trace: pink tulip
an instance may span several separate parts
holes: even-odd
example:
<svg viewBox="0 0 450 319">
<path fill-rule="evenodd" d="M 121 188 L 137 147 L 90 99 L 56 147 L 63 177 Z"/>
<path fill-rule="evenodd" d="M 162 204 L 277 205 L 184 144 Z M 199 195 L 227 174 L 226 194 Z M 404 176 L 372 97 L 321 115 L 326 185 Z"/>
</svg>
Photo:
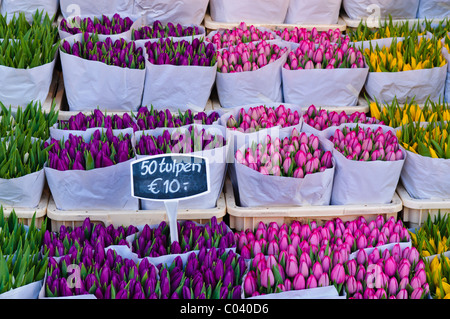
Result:
<svg viewBox="0 0 450 319">
<path fill-rule="evenodd" d="M 304 276 L 300 273 L 298 273 L 294 278 L 292 285 L 293 289 L 296 290 L 300 290 L 305 289 L 306 285 L 306 281 Z"/>
</svg>

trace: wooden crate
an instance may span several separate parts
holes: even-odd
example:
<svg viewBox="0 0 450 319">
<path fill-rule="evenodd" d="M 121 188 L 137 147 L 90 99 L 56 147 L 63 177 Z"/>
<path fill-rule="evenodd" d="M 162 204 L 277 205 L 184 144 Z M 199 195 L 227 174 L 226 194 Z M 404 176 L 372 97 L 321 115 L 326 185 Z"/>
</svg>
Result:
<svg viewBox="0 0 450 319">
<path fill-rule="evenodd" d="M 308 206 L 296 207 L 292 206 L 280 207 L 240 207 L 236 200 L 231 182 L 228 178 L 225 189 L 225 193 L 227 212 L 230 222 L 230 228 L 234 229 L 238 231 L 249 229 L 255 229 L 260 221 L 267 224 L 274 221 L 280 225 L 284 223 L 290 224 L 294 219 L 303 222 L 314 220 L 320 225 L 324 224 L 328 220 L 339 218 L 344 221 L 353 220 L 360 216 L 364 216 L 369 221 L 374 219 L 379 215 L 383 215 L 386 219 L 391 217 L 398 218 L 398 214 L 402 209 L 402 202 L 396 193 L 391 202 L 387 204 L 373 205 L 340 205 L 318 206 Z"/>
<path fill-rule="evenodd" d="M 41 228 L 42 224 L 47 216 L 47 208 L 49 203 L 50 195 L 51 197 L 48 187 L 44 187 L 40 202 L 36 208 L 20 207 L 2 206 L 3 208 L 4 215 L 7 219 L 13 210 L 14 210 L 20 222 L 28 226 L 30 225 L 34 214 L 36 214 L 35 219 L 35 224 L 37 228 Z M 47 226 L 49 226 L 50 222 L 47 222 Z"/>
<path fill-rule="evenodd" d="M 296 28 L 305 28 L 309 30 L 315 28 L 319 31 L 327 31 L 330 29 L 334 29 L 338 28 L 342 31 L 345 31 L 347 26 L 342 18 L 339 19 L 337 24 L 276 24 L 268 24 L 248 23 L 257 27 L 262 27 L 274 30 L 277 29 L 282 30 L 286 28 L 291 29 Z M 217 22 L 213 21 L 209 13 L 206 13 L 204 20 L 204 25 L 206 29 L 207 33 L 215 30 L 222 29 L 230 29 L 235 27 L 239 25 L 239 23 L 233 23 Z"/>
<path fill-rule="evenodd" d="M 57 230 L 63 225 L 73 227 L 80 226 L 88 216 L 93 223 L 100 223 L 106 226 L 112 225 L 115 227 L 132 225 L 136 226 L 148 224 L 151 225 L 158 224 L 163 221 L 169 222 L 165 210 L 138 210 L 114 211 L 84 210 L 76 211 L 72 210 L 68 211 L 57 209 L 54 200 L 50 197 L 47 210 L 47 215 L 51 222 L 51 227 L 53 231 Z M 191 220 L 203 224 L 207 223 L 214 215 L 220 223 L 226 215 L 226 208 L 225 195 L 222 193 L 219 197 L 216 208 L 206 209 L 179 209 L 177 217 L 180 220 Z"/>
<path fill-rule="evenodd" d="M 429 213 L 432 219 L 440 212 L 442 215 L 450 212 L 450 198 L 442 199 L 416 199 L 412 198 L 400 182 L 397 188 L 397 192 L 403 204 L 402 219 L 409 227 L 414 228 L 420 227 L 426 220 Z"/>
</svg>

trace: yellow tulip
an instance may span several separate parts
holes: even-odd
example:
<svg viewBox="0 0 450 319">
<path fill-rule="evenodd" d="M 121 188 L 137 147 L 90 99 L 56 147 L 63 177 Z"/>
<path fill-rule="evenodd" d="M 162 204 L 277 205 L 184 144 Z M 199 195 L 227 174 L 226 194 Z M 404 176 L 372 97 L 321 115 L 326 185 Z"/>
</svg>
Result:
<svg viewBox="0 0 450 319">
<path fill-rule="evenodd" d="M 431 254 L 427 251 L 429 250 L 422 250 L 422 256 L 425 257 L 431 256 Z"/>
<path fill-rule="evenodd" d="M 442 281 L 442 286 L 445 294 L 450 294 L 450 284 L 449 284 L 446 282 Z"/>
<path fill-rule="evenodd" d="M 430 265 L 430 270 L 434 273 L 440 266 L 440 262 L 438 257 L 436 257 L 438 256 L 434 257 Z"/>
<path fill-rule="evenodd" d="M 445 296 L 443 299 L 450 299 L 450 293 L 446 295 Z"/>
</svg>

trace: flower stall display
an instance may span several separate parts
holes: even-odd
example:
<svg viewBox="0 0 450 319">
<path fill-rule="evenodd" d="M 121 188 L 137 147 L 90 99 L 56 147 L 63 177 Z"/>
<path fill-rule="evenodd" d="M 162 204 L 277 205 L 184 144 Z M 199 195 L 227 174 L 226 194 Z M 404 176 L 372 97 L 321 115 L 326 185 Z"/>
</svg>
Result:
<svg viewBox="0 0 450 319">
<path fill-rule="evenodd" d="M 412 240 L 412 244 L 419 252 L 421 257 L 425 258 L 430 261 L 435 257 L 444 254 L 448 256 L 450 249 L 450 242 L 449 238 L 450 232 L 450 222 L 448 214 L 443 214 L 439 211 L 437 215 L 432 218 L 430 214 L 428 214 L 427 218 L 423 224 L 418 228 L 414 229 L 410 233 Z"/>
<path fill-rule="evenodd" d="M 369 73 L 365 86 L 368 95 L 373 100 L 377 100 L 383 103 L 390 103 L 395 97 L 401 104 L 414 98 L 416 102 L 421 103 L 425 102 L 428 98 L 434 101 L 444 98 L 444 89 L 447 70 L 447 63 L 442 53 L 442 44 L 439 39 L 432 37 L 421 37 L 412 35 L 407 38 L 398 40 L 395 37 L 390 44 L 380 46 L 376 43 L 364 48 L 364 53 L 367 65 L 369 66 Z M 419 80 L 411 81 L 411 78 Z"/>
<path fill-rule="evenodd" d="M 319 25 L 323 24 L 328 25 L 338 23 L 342 0 L 321 0 L 313 3 L 303 0 L 290 0 L 289 5 L 284 23 L 289 24 L 310 24 Z"/>
<path fill-rule="evenodd" d="M 401 180 L 403 185 L 410 196 L 417 199 L 421 199 L 440 198 L 445 199 L 449 197 L 448 181 L 445 177 L 448 172 L 450 153 L 449 147 L 448 149 L 450 126 L 438 116 L 433 118 L 430 122 L 411 122 L 403 125 L 397 129 L 397 134 L 400 144 L 406 149 L 407 157 L 401 176 Z M 420 177 L 426 173 L 427 178 Z"/>
<path fill-rule="evenodd" d="M 138 200 L 131 196 L 130 172 L 129 165 L 135 158 L 133 130 L 129 128 L 127 134 L 122 131 L 116 132 L 111 129 L 100 129 L 93 131 L 91 138 L 86 140 L 81 137 L 71 133 L 59 140 L 51 138 L 43 145 L 53 145 L 49 154 L 48 164 L 44 168 L 48 184 L 57 208 L 61 210 L 78 210 L 82 209 L 97 210 L 138 210 Z M 109 183 L 110 176 L 114 176 L 114 184 Z"/>
<path fill-rule="evenodd" d="M 53 21 L 58 11 L 58 6 L 59 2 L 56 0 L 38 0 L 31 2 L 24 0 L 2 0 L 0 3 L 0 14 L 7 17 L 9 21 L 10 20 L 14 19 L 14 15 L 24 14 L 24 16 L 28 22 L 33 22 L 36 13 L 38 12 L 43 13 L 49 16 Z"/>
<path fill-rule="evenodd" d="M 228 147 L 226 136 L 225 128 L 214 125 L 206 126 L 196 124 L 175 128 L 161 128 L 152 130 L 136 131 L 136 147 L 137 159 L 149 156 L 161 154 L 185 154 L 196 155 L 207 158 L 209 162 L 210 180 L 210 193 L 196 197 L 179 201 L 179 208 L 193 208 L 204 209 L 216 207 L 217 202 L 223 187 L 227 165 L 226 158 Z M 164 209 L 164 202 L 148 199 L 141 199 L 141 208 L 151 210 Z"/>
<path fill-rule="evenodd" d="M 43 241 L 47 220 L 46 218 L 42 224 L 42 228 L 38 229 L 35 224 L 36 218 L 36 214 L 33 215 L 28 226 L 21 221 L 13 209 L 6 219 L 3 208 L 0 208 L 0 229 L 2 230 L 0 234 L 0 299 L 36 299 L 43 282 L 47 270 L 48 256 L 40 254 L 41 245 Z"/>
<path fill-rule="evenodd" d="M 449 257 L 443 255 L 439 255 L 433 257 L 431 261 L 426 261 L 425 266 L 427 281 L 430 290 L 430 294 L 431 298 L 436 299 L 450 299 L 450 286 L 449 282 L 450 278 L 450 261 Z"/>
<path fill-rule="evenodd" d="M 331 197 L 331 189 L 335 167 L 330 151 L 324 151 L 322 144 L 317 136 L 298 131 L 294 128 L 291 133 L 274 137 L 267 135 L 265 141 L 242 147 L 236 151 L 234 162 L 241 205 L 245 207 L 277 206 L 293 206 L 328 205 Z M 254 189 L 259 189 L 256 194 Z"/>
<path fill-rule="evenodd" d="M 61 225 L 57 231 L 51 231 L 47 230 L 44 235 L 42 246 L 42 251 L 50 257 L 57 259 L 66 255 L 75 256 L 80 252 L 87 247 L 93 248 L 97 247 L 97 243 L 101 243 L 105 248 L 118 245 L 129 245 L 127 238 L 139 232 L 139 229 L 133 225 L 116 227 L 111 224 L 106 227 L 101 223 L 94 224 L 89 217 L 85 218 L 80 226 L 69 226 Z"/>
<path fill-rule="evenodd" d="M 284 23 L 289 5 L 289 1 L 283 0 L 275 2 L 267 0 L 250 1 L 248 0 L 239 1 L 235 0 L 210 0 L 209 4 L 211 19 L 215 22 L 234 23 L 238 23 L 245 20 L 248 23 L 271 24 L 282 24 Z"/>
<path fill-rule="evenodd" d="M 358 104 L 359 95 L 364 85 L 369 70 L 365 64 L 362 51 L 351 45 L 348 37 L 337 40 L 339 42 L 333 43 L 326 41 L 316 47 L 316 43 L 305 40 L 299 41 L 299 46 L 291 51 L 288 55 L 287 60 L 282 69 L 283 94 L 285 103 L 299 104 L 304 107 L 314 104 L 344 106 L 353 106 Z"/>
<path fill-rule="evenodd" d="M 392 1 L 388 2 L 381 0 L 370 1 L 366 0 L 359 1 L 353 0 L 342 0 L 343 8 L 348 17 L 353 20 L 358 20 L 370 18 L 383 19 L 389 18 L 390 15 L 394 19 L 415 19 L 419 4 L 419 0 Z"/>
<path fill-rule="evenodd" d="M 53 25 L 49 16 L 36 13 L 33 17 L 34 21 L 32 23 L 27 21 L 24 14 L 20 14 L 7 24 L 3 24 L 3 38 L 0 39 L 0 71 L 1 77 L 0 88 L 0 101 L 7 106 L 19 107 L 20 106 L 24 107 L 31 101 L 39 101 L 43 103 L 48 96 L 58 49 L 57 28 Z"/>
<path fill-rule="evenodd" d="M 235 46 L 230 46 L 218 51 L 217 62 L 216 88 L 220 105 L 225 108 L 230 108 L 248 104 L 282 102 L 282 94 L 281 69 L 286 60 L 289 49 L 276 40 L 262 41 L 256 42 L 240 43 Z"/>
<path fill-rule="evenodd" d="M 103 14 L 99 17 L 96 16 L 92 17 L 83 17 L 77 16 L 66 19 L 64 17 L 59 24 L 59 33 L 61 40 L 76 34 L 82 33 L 97 34 L 100 40 L 104 41 L 108 37 L 114 40 L 126 37 L 129 37 L 129 32 L 134 22 L 132 18 L 128 17 L 122 17 L 120 14 L 116 13 L 110 17 Z"/>
<path fill-rule="evenodd" d="M 106 38 L 105 41 L 99 41 L 98 35 L 89 35 L 89 33 L 81 33 L 62 40 L 60 48 L 61 62 L 64 80 L 65 90 L 70 111 L 87 111 L 97 108 L 110 111 L 136 111 L 141 104 L 145 78 L 145 55 L 144 48 L 138 46 L 133 42 L 128 42 L 124 39 L 118 39 L 114 41 L 110 38 Z M 105 79 L 100 81 L 97 79 Z"/>
<path fill-rule="evenodd" d="M 207 41 L 213 43 L 218 51 L 219 50 L 231 46 L 235 46 L 240 43 L 244 43 L 255 42 L 264 40 L 265 41 L 275 40 L 276 34 L 274 31 L 265 28 L 257 27 L 253 25 L 248 25 L 244 22 L 240 22 L 239 25 L 230 29 L 219 29 L 219 30 L 210 32 L 206 38 Z"/>
<path fill-rule="evenodd" d="M 160 20 L 156 20 L 150 25 L 138 25 L 133 26 L 131 34 L 131 40 L 136 41 L 149 42 L 155 42 L 162 38 L 164 39 L 168 38 L 172 39 L 176 41 L 191 41 L 196 38 L 201 39 L 206 37 L 206 32 L 204 27 L 199 25 L 192 25 L 186 26 L 179 23 L 174 23 L 170 22 L 164 25 Z"/>
<path fill-rule="evenodd" d="M 335 127 L 344 124 L 349 123 L 372 124 L 379 124 L 383 125 L 384 123 L 378 119 L 374 117 L 368 117 L 366 113 L 357 111 L 349 114 L 345 111 L 340 112 L 318 108 L 314 105 L 310 105 L 307 110 L 303 115 L 303 123 L 302 130 L 317 135 L 331 127 Z"/>
<path fill-rule="evenodd" d="M 332 205 L 366 204 L 371 203 L 375 204 L 390 203 L 394 195 L 406 157 L 406 153 L 400 146 L 399 141 L 392 128 L 377 124 L 376 125 L 351 123 L 329 128 L 324 135 L 326 150 L 332 150 L 333 157 L 336 162 L 336 172 L 334 179 L 331 200 Z"/>
<path fill-rule="evenodd" d="M 425 270 L 425 265 L 424 261 L 420 259 L 417 249 L 413 247 L 403 247 L 399 244 L 395 244 L 389 249 L 375 249 L 369 253 L 363 250 L 359 250 L 356 259 L 351 259 L 344 264 L 346 271 L 344 287 L 348 298 L 351 299 L 421 299 L 428 298 L 430 292 L 430 288 Z"/>
<path fill-rule="evenodd" d="M 179 110 L 186 111 L 183 107 L 187 106 L 191 110 L 199 112 L 204 110 L 210 97 L 216 75 L 216 51 L 213 44 L 205 42 L 203 39 L 194 38 L 191 42 L 186 40 L 176 41 L 170 38 L 162 39 L 162 38 L 155 42 L 150 41 L 145 43 L 145 47 L 147 55 L 146 64 L 146 76 L 142 100 L 142 106 L 153 106 L 157 108 L 168 108 L 175 111 Z"/>
</svg>

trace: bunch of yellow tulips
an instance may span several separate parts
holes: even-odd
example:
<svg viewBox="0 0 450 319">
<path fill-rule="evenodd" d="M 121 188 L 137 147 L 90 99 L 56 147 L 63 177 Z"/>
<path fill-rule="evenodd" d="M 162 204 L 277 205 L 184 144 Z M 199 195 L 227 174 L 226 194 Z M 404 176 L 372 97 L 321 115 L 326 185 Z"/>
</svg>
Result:
<svg viewBox="0 0 450 319">
<path fill-rule="evenodd" d="M 420 105 L 414 101 L 414 99 L 403 104 L 399 104 L 395 97 L 392 102 L 383 104 L 376 101 L 368 101 L 370 108 L 371 117 L 373 117 L 391 127 L 395 128 L 413 122 L 432 122 L 436 120 L 450 121 L 450 104 L 443 102 L 436 102 L 428 100 L 422 105 Z"/>
<path fill-rule="evenodd" d="M 443 214 L 439 211 L 437 215 L 435 215 L 433 221 L 430 214 L 428 215 L 426 220 L 420 228 L 416 229 L 415 233 L 411 232 L 410 233 L 412 244 L 419 252 L 421 257 L 426 257 L 443 253 L 449 251 L 450 239 L 449 235 L 450 233 L 450 220 L 448 214 Z"/>
<path fill-rule="evenodd" d="M 442 54 L 441 50 L 443 45 L 441 41 L 436 37 L 429 38 L 416 36 L 408 36 L 402 41 L 398 41 L 394 38 L 390 46 L 383 46 L 381 49 L 377 43 L 374 47 L 370 41 L 369 48 L 365 48 L 364 53 L 370 72 L 397 72 L 415 70 L 426 69 L 444 66 L 447 62 Z"/>
<path fill-rule="evenodd" d="M 450 259 L 442 254 L 434 257 L 431 261 L 425 261 L 425 269 L 427 280 L 429 287 L 431 296 L 435 299 L 450 299 Z"/>
</svg>

